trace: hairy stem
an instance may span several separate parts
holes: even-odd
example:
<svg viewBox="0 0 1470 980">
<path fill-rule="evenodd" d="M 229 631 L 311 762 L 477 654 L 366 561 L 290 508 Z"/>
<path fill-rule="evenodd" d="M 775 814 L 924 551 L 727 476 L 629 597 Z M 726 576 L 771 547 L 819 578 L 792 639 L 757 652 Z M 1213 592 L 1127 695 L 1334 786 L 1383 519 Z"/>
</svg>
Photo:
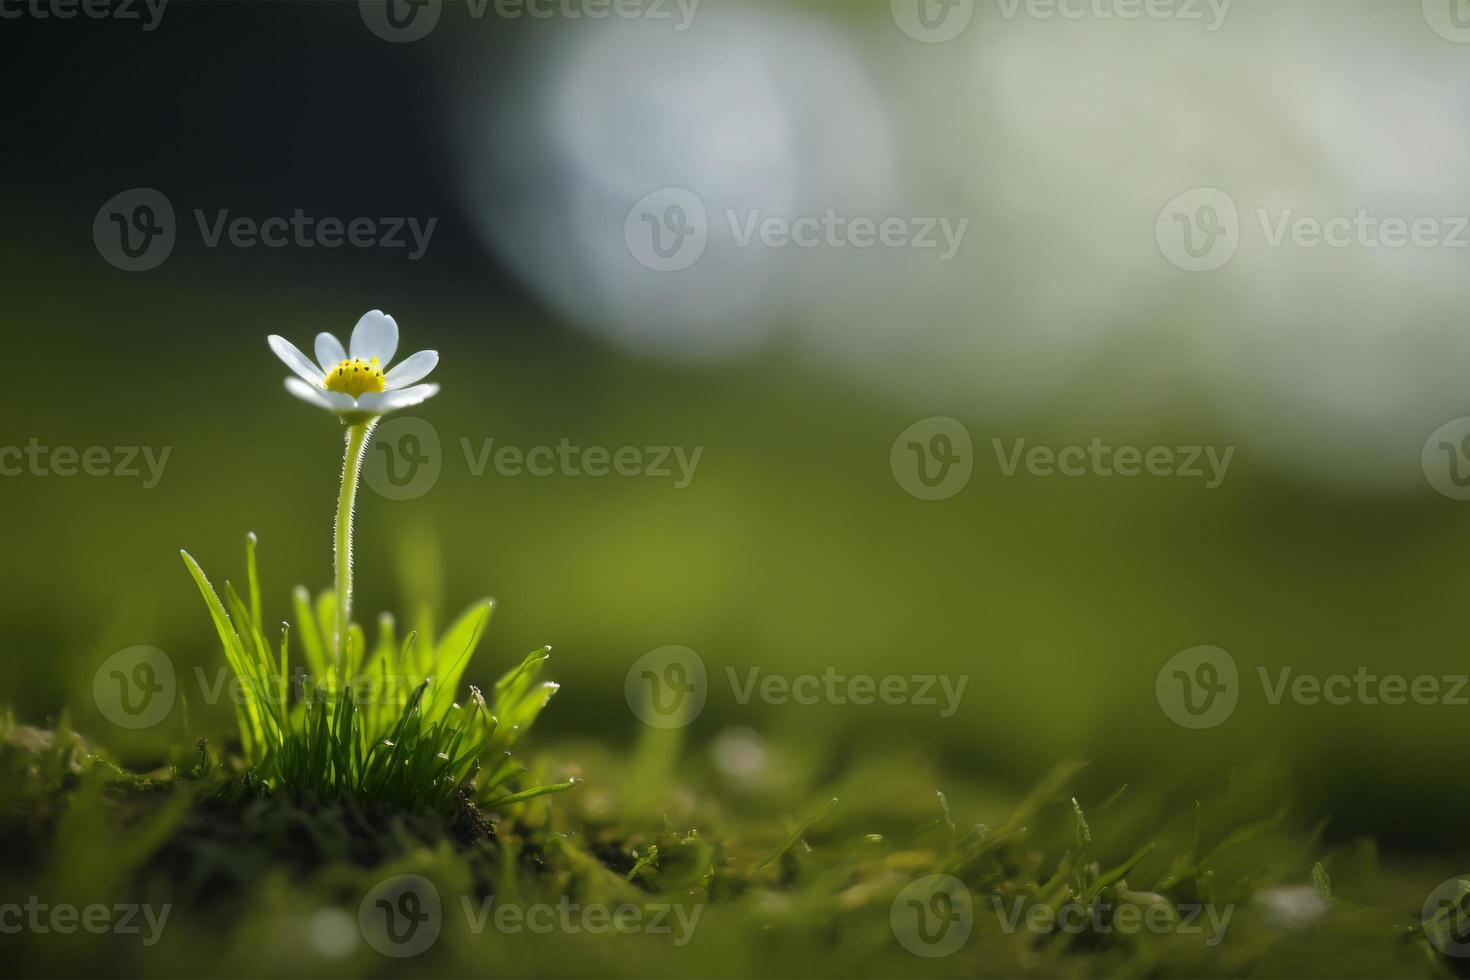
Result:
<svg viewBox="0 0 1470 980">
<path fill-rule="evenodd" d="M 342 479 L 335 525 L 335 536 L 336 658 L 338 669 L 345 669 L 347 663 L 346 646 L 351 610 L 352 584 L 352 527 L 355 499 L 363 459 L 376 419 L 350 425 L 347 430 Z"/>
</svg>

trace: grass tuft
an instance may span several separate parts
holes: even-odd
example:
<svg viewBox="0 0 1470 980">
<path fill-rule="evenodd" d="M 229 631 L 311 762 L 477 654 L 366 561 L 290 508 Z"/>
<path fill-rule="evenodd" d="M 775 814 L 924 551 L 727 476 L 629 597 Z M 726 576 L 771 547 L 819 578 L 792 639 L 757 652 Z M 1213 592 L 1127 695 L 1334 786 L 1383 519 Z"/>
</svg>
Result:
<svg viewBox="0 0 1470 980">
<path fill-rule="evenodd" d="M 551 653 L 548 646 L 532 652 L 496 682 L 488 699 L 472 685 L 462 703 L 454 696 L 488 624 L 494 604 L 488 599 L 472 604 L 439 639 L 414 630 L 399 642 L 392 616 L 381 617 L 371 650 L 360 626 L 348 622 L 343 656 L 336 656 L 337 613 L 333 592 L 322 592 L 314 601 L 303 586 L 294 591 L 295 630 L 283 622 L 275 648 L 269 643 L 262 618 L 255 534 L 246 538 L 247 601 L 226 581 L 223 600 L 197 562 L 186 552 L 180 553 L 204 600 L 229 665 L 244 696 L 236 699 L 235 712 L 242 751 L 251 779 L 268 791 L 284 791 L 296 800 L 349 801 L 360 806 L 409 811 L 429 809 L 454 818 L 467 805 L 506 807 L 571 788 L 578 780 L 524 786 L 525 769 L 510 753 L 517 740 L 531 727 L 558 687 L 538 679 Z M 292 667 L 293 635 L 303 663 Z"/>
</svg>

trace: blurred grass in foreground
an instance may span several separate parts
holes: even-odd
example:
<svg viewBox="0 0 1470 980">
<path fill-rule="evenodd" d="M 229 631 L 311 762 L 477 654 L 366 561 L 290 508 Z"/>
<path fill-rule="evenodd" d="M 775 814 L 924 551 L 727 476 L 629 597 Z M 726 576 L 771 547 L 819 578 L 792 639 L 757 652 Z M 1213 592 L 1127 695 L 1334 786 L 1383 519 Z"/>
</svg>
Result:
<svg viewBox="0 0 1470 980">
<path fill-rule="evenodd" d="M 803 770 L 804 743 L 744 739 L 766 759 L 759 768 L 722 766 L 680 752 L 678 732 L 650 730 L 632 756 L 588 742 L 560 748 L 589 779 L 580 790 L 498 809 L 491 840 L 459 841 L 429 814 L 400 814 L 271 798 L 243 806 L 208 802 L 224 775 L 193 767 L 142 779 L 90 758 L 71 736 L 7 724 L 0 745 L 0 778 L 11 804 L 0 827 L 6 848 L 22 855 L 0 877 L 7 895 L 46 895 L 51 904 L 148 903 L 170 915 L 145 946 L 137 935 L 65 935 L 31 930 L 7 943 L 12 967 L 68 975 L 231 976 L 361 975 L 614 976 L 1440 976 L 1443 968 L 1416 925 L 1424 877 L 1380 867 L 1371 841 L 1325 846 L 1321 828 L 1282 802 L 1286 783 L 1267 769 L 1245 772 L 1195 807 L 1172 808 L 1155 790 L 1105 785 L 1079 765 L 1059 766 L 1021 799 L 958 782 L 953 798 L 932 789 L 949 781 L 901 744 L 857 758 L 841 777 Z M 410 959 L 390 959 L 373 950 L 372 899 L 411 873 L 416 894 L 435 894 L 434 938 Z M 575 908 L 570 926 L 495 914 L 506 906 Z M 588 908 L 640 910 L 642 926 L 619 929 L 582 916 Z M 950 928 L 958 941 L 942 959 L 924 954 L 947 941 Z M 653 926 L 654 909 L 678 910 L 665 928 Z M 948 916 L 927 926 L 907 915 Z M 950 890 L 937 900 L 933 874 Z"/>
</svg>

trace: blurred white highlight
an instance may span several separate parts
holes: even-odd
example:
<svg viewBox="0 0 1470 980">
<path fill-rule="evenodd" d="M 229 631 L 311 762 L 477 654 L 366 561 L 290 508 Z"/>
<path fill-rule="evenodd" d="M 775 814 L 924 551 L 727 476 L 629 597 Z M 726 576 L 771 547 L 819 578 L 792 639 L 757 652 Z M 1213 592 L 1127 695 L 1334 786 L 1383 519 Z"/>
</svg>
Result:
<svg viewBox="0 0 1470 980">
<path fill-rule="evenodd" d="M 1008 19 L 996 5 L 979 3 L 961 35 L 941 45 L 915 42 L 877 5 L 731 4 L 705 7 L 687 32 L 631 21 L 537 34 L 515 70 L 472 104 L 468 187 L 491 246 L 560 316 L 645 356 L 705 360 L 745 356 L 785 334 L 783 346 L 859 381 L 913 411 L 963 404 L 997 427 L 1042 413 L 1086 429 L 1173 417 L 1228 433 L 1250 465 L 1270 464 L 1349 484 L 1422 488 L 1417 455 L 1427 432 L 1470 409 L 1470 333 L 1460 324 L 1470 306 L 1466 251 L 1267 247 L 1259 214 L 1348 215 L 1361 208 L 1408 219 L 1470 214 L 1467 49 L 1435 34 L 1417 5 L 1354 0 L 1302 0 L 1289 4 L 1237 1 L 1218 31 L 1180 20 Z M 737 248 L 723 218 L 728 209 L 794 218 L 833 209 L 849 215 L 949 215 L 971 221 L 963 251 L 943 265 L 918 250 Z M 1240 208 L 1238 254 L 1216 271 L 1183 273 L 1160 254 L 1154 224 L 1166 202 L 1194 188 L 1222 188 Z M 708 242 L 696 261 L 677 272 L 657 272 L 633 258 L 624 235 L 634 202 L 665 187 L 693 190 L 708 211 Z"/>
</svg>

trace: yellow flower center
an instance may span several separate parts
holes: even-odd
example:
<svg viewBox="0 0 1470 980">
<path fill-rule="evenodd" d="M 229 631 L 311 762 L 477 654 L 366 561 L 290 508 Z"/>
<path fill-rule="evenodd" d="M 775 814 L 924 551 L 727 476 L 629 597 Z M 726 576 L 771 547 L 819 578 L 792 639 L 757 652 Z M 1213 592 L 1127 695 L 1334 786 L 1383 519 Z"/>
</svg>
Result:
<svg viewBox="0 0 1470 980">
<path fill-rule="evenodd" d="M 368 361 L 358 358 L 344 359 L 326 375 L 324 383 L 327 390 L 347 393 L 355 399 L 366 392 L 381 392 L 385 390 L 385 375 L 379 364 L 379 359 L 375 357 Z"/>
</svg>

